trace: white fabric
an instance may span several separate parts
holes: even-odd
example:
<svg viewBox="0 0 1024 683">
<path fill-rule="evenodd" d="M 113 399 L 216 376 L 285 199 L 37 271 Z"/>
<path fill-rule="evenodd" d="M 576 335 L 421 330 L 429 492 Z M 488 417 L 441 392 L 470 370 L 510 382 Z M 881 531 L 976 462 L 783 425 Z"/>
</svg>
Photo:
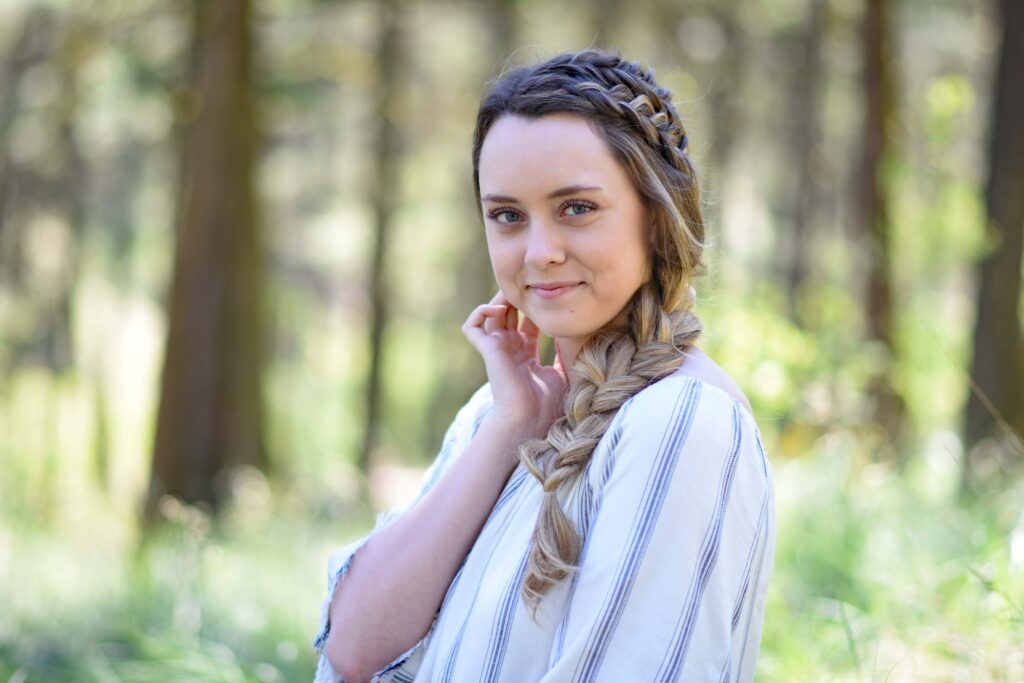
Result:
<svg viewBox="0 0 1024 683">
<path fill-rule="evenodd" d="M 533 622 L 518 593 L 542 496 L 540 485 L 521 464 L 516 468 L 451 586 L 427 635 L 374 677 L 374 683 L 414 681 L 510 683 L 600 681 L 752 681 L 759 648 L 766 593 L 774 558 L 775 514 L 771 472 L 754 418 L 727 392 L 702 380 L 674 374 L 642 390 L 622 406 L 595 450 L 585 473 L 570 490 L 559 492 L 559 502 L 585 539 L 578 574 L 548 591 Z M 328 568 L 328 587 L 315 646 L 321 653 L 329 628 L 327 608 L 338 580 L 361 545 L 417 502 L 464 450 L 493 403 L 487 383 L 461 409 L 446 434 L 441 452 L 427 471 L 419 494 L 403 508 L 380 516 L 375 530 L 332 554 Z M 314 683 L 344 683 L 322 655 Z"/>
</svg>

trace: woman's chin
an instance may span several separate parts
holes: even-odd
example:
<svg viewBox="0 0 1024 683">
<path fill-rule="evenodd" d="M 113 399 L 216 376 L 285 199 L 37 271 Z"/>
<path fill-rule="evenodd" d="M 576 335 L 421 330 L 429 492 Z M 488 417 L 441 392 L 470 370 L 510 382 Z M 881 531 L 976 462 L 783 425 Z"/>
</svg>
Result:
<svg viewBox="0 0 1024 683">
<path fill-rule="evenodd" d="M 534 320 L 543 335 L 557 339 L 585 338 L 591 334 L 595 329 L 586 328 L 575 325 L 568 325 L 563 322 L 556 322 L 548 324 Z"/>
<path fill-rule="evenodd" d="M 579 309 L 573 312 L 566 311 L 548 310 L 538 306 L 531 306 L 528 310 L 520 309 L 539 329 L 543 335 L 558 339 L 568 339 L 572 338 L 585 339 L 601 327 L 599 326 Z"/>
</svg>

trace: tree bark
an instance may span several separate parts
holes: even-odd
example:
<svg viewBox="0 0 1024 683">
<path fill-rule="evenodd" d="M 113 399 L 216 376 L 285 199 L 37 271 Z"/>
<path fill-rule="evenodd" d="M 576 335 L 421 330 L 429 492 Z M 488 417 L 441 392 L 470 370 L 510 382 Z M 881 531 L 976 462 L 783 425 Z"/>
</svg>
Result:
<svg viewBox="0 0 1024 683">
<path fill-rule="evenodd" d="M 891 273 L 891 248 L 888 181 L 885 171 L 888 157 L 891 153 L 892 128 L 894 121 L 893 52 L 891 43 L 890 6 L 887 0 L 867 0 L 863 22 L 865 116 L 863 145 L 864 151 L 859 190 L 860 222 L 867 249 L 867 280 L 865 310 L 868 340 L 880 344 L 886 351 L 868 384 L 874 421 L 882 430 L 881 441 L 876 451 L 881 457 L 902 462 L 903 453 L 905 404 L 892 382 L 891 372 L 895 359 Z"/>
<path fill-rule="evenodd" d="M 57 186 L 59 194 L 58 202 L 68 227 L 68 242 L 57 297 L 45 315 L 43 335 L 48 367 L 56 374 L 62 373 L 75 365 L 72 333 L 73 301 L 79 282 L 85 226 L 88 219 L 86 201 L 89 178 L 88 164 L 81 152 L 75 132 L 75 117 L 78 104 L 77 72 L 82 55 L 88 48 L 93 39 L 88 28 L 70 25 L 65 28 L 54 60 L 57 64 L 61 87 L 57 136 L 62 162 L 60 177 Z"/>
<path fill-rule="evenodd" d="M 889 201 L 884 168 L 890 145 L 893 90 L 891 76 L 891 47 L 889 43 L 889 18 L 887 0 L 868 0 L 864 20 L 864 41 L 865 55 L 864 88 L 866 99 L 864 138 L 864 153 L 860 190 L 862 227 L 868 239 L 868 282 L 866 308 L 869 339 L 880 341 L 892 349 L 892 301 L 890 275 L 891 263 L 889 225 Z"/>
<path fill-rule="evenodd" d="M 1007 450 L 1018 463 L 1022 460 L 1021 435 L 1024 431 L 1024 347 L 1019 309 L 1020 304 L 1022 252 L 1024 248 L 1024 90 L 1019 86 L 1024 69 L 1024 5 L 1014 0 L 1000 2 L 1004 31 L 995 80 L 989 146 L 989 165 L 985 196 L 987 215 L 987 230 L 992 249 L 977 266 L 977 315 L 973 333 L 972 386 L 964 417 L 964 440 L 965 444 L 964 483 L 969 485 L 973 476 L 972 448 L 986 438 L 995 436 L 1011 445 Z"/>
<path fill-rule="evenodd" d="M 449 314 L 441 317 L 446 329 L 439 331 L 441 338 L 459 346 L 437 360 L 440 366 L 428 410 L 424 449 L 426 453 L 436 452 L 447 428 L 458 409 L 488 377 L 480 356 L 461 333 L 461 324 L 475 307 L 490 300 L 497 290 L 489 257 L 485 234 L 471 180 L 461 184 L 471 233 L 459 258 L 454 295 L 448 305 Z M 516 0 L 489 0 L 479 5 L 487 30 L 490 62 L 482 77 L 489 80 L 507 68 L 513 68 L 517 62 L 514 55 L 521 61 L 525 55 L 515 54 L 519 45 L 520 23 Z M 480 81 L 477 91 L 482 94 L 484 83 Z M 550 339 L 541 339 L 550 347 Z"/>
<path fill-rule="evenodd" d="M 248 0 L 194 0 L 194 22 L 192 92 L 194 104 L 185 139 L 174 272 L 169 305 L 169 326 L 160 393 L 150 489 L 146 508 L 147 520 L 153 521 L 160 496 L 168 493 L 191 503 L 203 502 L 215 510 L 226 500 L 226 476 L 234 466 L 249 465 L 266 470 L 268 463 L 263 433 L 262 373 L 264 358 L 262 295 L 263 257 L 254 186 L 254 159 L 257 138 L 252 88 L 252 43 Z"/>
<path fill-rule="evenodd" d="M 0 60 L 0 92 L 5 93 L 0 99 L 0 279 L 10 283 L 15 292 L 21 288 L 23 275 L 20 257 L 23 230 L 17 218 L 28 181 L 22 177 L 25 172 L 17 166 L 11 158 L 11 129 L 19 111 L 19 101 L 16 95 L 25 75 L 33 66 L 45 60 L 54 47 L 57 29 L 55 17 L 51 10 L 37 6 L 26 11 L 7 51 Z M 4 377 L 9 378 L 13 361 L 4 370 Z"/>
<path fill-rule="evenodd" d="M 377 55 L 379 74 L 375 91 L 377 96 L 373 109 L 375 126 L 372 185 L 370 189 L 375 226 L 369 278 L 370 312 L 369 339 L 370 362 L 366 382 L 366 408 L 363 437 L 357 465 L 360 471 L 368 475 L 374 450 L 377 444 L 382 402 L 382 381 L 384 365 L 384 335 L 390 312 L 388 286 L 385 268 L 388 261 L 390 237 L 399 194 L 400 167 L 402 143 L 395 120 L 398 104 L 401 42 L 399 0 L 380 0 L 379 7 L 380 32 Z"/>
<path fill-rule="evenodd" d="M 825 28 L 826 0 L 808 0 L 804 29 L 799 36 L 793 73 L 797 80 L 793 89 L 791 126 L 793 165 L 796 170 L 795 181 L 788 187 L 788 239 L 780 239 L 780 246 L 785 247 L 779 258 L 786 290 L 787 313 L 791 321 L 802 326 L 799 303 L 809 272 L 809 243 L 816 228 L 818 197 L 819 149 L 821 124 L 820 93 L 822 77 L 822 41 Z"/>
</svg>

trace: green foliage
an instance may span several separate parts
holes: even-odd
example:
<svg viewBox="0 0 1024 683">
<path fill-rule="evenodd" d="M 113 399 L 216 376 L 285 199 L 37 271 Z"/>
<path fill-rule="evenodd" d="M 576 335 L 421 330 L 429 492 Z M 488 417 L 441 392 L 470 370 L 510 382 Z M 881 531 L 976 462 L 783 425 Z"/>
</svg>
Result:
<svg viewBox="0 0 1024 683">
<path fill-rule="evenodd" d="M 236 503 L 216 523 L 195 508 L 164 500 L 165 524 L 139 544 L 133 524 L 95 503 L 59 533 L 9 515 L 0 532 L 0 598 L 6 612 L 0 626 L 0 679 L 26 681 L 310 681 L 316 660 L 310 647 L 326 582 L 326 562 L 330 551 L 370 529 L 371 512 L 318 516 L 316 498 L 303 487 L 271 487 L 256 473 L 248 473 L 236 487 Z M 1024 520 L 1018 518 L 1021 486 L 961 504 L 956 497 L 958 471 L 943 440 L 936 440 L 899 476 L 885 464 L 864 465 L 866 456 L 851 435 L 837 428 L 818 440 L 807 457 L 774 461 L 778 522 L 778 540 L 758 670 L 758 681 L 849 680 L 1019 680 L 1024 671 L 1018 644 L 1024 640 Z"/>
<path fill-rule="evenodd" d="M 165 525 L 136 547 L 132 525 L 94 509 L 86 518 L 105 523 L 97 530 L 83 527 L 60 536 L 28 524 L 0 528 L 0 540 L 12 561 L 3 573 L 0 596 L 6 612 L 0 626 L 0 679 L 26 681 L 244 681 L 260 682 L 312 680 L 316 659 L 310 645 L 315 632 L 326 579 L 326 559 L 332 545 L 344 542 L 346 525 L 335 520 L 328 528 L 294 516 L 281 519 L 271 512 L 310 514 L 305 502 L 295 498 L 259 501 L 251 492 L 243 503 L 256 514 L 232 510 L 216 525 L 197 509 L 164 501 Z"/>
<path fill-rule="evenodd" d="M 1019 680 L 1024 673 L 1019 644 L 1024 641 L 1024 555 L 1011 556 L 1010 538 L 1024 540 L 1024 526 L 1013 517 L 1018 507 L 1010 496 L 1001 495 L 971 506 L 955 503 L 957 467 L 947 465 L 948 453 L 939 446 L 916 462 L 927 463 L 901 478 L 883 464 L 858 467 L 850 441 L 837 434 L 822 440 L 814 457 L 775 465 L 780 521 L 775 571 L 767 609 L 759 681 L 825 680 Z"/>
</svg>

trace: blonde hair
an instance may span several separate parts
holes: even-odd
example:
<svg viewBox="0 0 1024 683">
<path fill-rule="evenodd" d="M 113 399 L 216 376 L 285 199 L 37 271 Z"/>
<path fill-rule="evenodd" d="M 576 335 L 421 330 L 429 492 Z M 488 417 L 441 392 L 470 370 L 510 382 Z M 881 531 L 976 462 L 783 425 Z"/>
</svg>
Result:
<svg viewBox="0 0 1024 683">
<path fill-rule="evenodd" d="M 553 423 L 544 438 L 527 442 L 519 448 L 518 458 L 543 487 L 544 495 L 534 532 L 521 594 L 536 621 L 536 610 L 546 592 L 577 570 L 583 539 L 558 503 L 557 492 L 575 485 L 619 408 L 634 394 L 678 369 L 686 351 L 702 333 L 702 324 L 691 309 L 694 303 L 693 279 L 701 273 L 705 234 L 696 174 L 687 152 L 687 135 L 669 92 L 654 81 L 653 72 L 610 51 L 588 49 L 576 52 L 563 53 L 537 65 L 519 67 L 495 79 L 481 102 L 473 143 L 473 168 L 477 203 L 480 207 L 479 164 L 481 147 L 488 130 L 501 115 L 513 115 L 534 118 L 557 113 L 577 114 L 595 126 L 631 179 L 654 219 L 655 235 L 651 251 L 651 280 L 642 285 L 627 304 L 630 319 L 623 325 L 612 322 L 589 336 L 570 369 L 573 381 L 564 401 L 564 414 Z"/>
</svg>

